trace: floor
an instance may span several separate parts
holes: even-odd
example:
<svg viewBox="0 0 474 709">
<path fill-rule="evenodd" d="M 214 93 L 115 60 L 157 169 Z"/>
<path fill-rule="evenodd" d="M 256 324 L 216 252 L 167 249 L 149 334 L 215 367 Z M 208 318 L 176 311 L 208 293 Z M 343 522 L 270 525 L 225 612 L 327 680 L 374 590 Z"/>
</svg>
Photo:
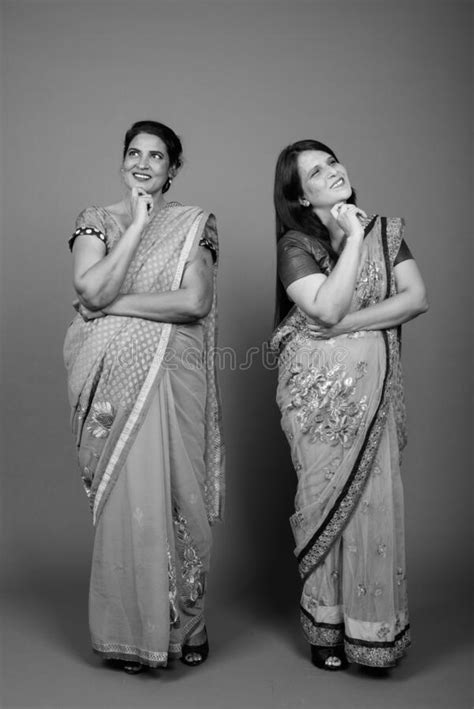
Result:
<svg viewBox="0 0 474 709">
<path fill-rule="evenodd" d="M 178 661 L 171 663 L 169 668 L 130 676 L 117 669 L 111 669 L 89 650 L 87 622 L 87 589 L 84 581 L 53 585 L 31 580 L 30 590 L 11 591 L 3 595 L 3 687 L 1 695 L 3 709 L 186 709 L 405 709 L 467 709 L 473 705 L 467 629 L 468 608 L 464 610 L 457 605 L 412 609 L 412 624 L 415 641 L 405 661 L 383 678 L 352 666 L 347 672 L 329 673 L 314 668 L 308 660 L 308 652 L 299 630 L 297 613 L 292 605 L 275 600 L 264 611 L 250 595 L 210 604 L 207 621 L 212 651 L 207 662 L 199 668 L 187 668 Z"/>
</svg>

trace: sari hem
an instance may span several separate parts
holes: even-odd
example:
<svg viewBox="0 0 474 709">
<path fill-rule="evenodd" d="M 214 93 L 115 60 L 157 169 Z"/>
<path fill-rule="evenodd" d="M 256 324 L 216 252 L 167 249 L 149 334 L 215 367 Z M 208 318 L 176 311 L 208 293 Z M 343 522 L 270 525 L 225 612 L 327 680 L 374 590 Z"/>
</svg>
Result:
<svg viewBox="0 0 474 709">
<path fill-rule="evenodd" d="M 409 623 L 395 637 L 393 641 L 370 641 L 349 637 L 345 631 L 345 623 L 326 623 L 316 622 L 304 608 L 300 608 L 300 618 L 305 637 L 310 644 L 319 647 L 339 647 L 344 646 L 345 653 L 349 661 L 362 665 L 374 667 L 392 667 L 396 665 L 397 661 L 403 657 L 411 643 Z"/>
<path fill-rule="evenodd" d="M 147 666 L 151 668 L 166 667 L 168 663 L 168 659 L 171 659 L 172 654 L 167 652 L 156 652 L 148 651 L 138 648 L 125 645 L 110 643 L 93 644 L 92 648 L 95 654 L 99 655 L 103 660 L 121 660 L 127 662 L 135 662 Z"/>
</svg>

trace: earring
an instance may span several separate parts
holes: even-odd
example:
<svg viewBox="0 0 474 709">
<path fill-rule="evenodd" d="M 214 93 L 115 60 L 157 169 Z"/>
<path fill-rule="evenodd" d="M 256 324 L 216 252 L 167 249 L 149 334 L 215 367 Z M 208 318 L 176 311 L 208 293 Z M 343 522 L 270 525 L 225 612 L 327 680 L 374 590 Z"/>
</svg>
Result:
<svg viewBox="0 0 474 709">
<path fill-rule="evenodd" d="M 162 193 L 164 193 L 168 191 L 170 189 L 173 178 L 174 177 L 169 176 L 168 177 L 162 188 Z"/>
<path fill-rule="evenodd" d="M 301 199 L 300 202 L 302 206 L 307 207 L 311 205 L 307 199 Z"/>
</svg>

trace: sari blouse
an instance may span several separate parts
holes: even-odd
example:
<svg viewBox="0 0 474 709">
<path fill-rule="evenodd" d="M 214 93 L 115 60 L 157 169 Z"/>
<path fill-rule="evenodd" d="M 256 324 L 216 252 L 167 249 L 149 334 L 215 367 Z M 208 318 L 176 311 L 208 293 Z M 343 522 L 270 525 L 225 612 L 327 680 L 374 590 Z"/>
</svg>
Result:
<svg viewBox="0 0 474 709">
<path fill-rule="evenodd" d="M 292 283 L 306 276 L 321 273 L 328 276 L 334 263 L 329 253 L 317 239 L 306 234 L 292 230 L 286 233 L 279 241 L 277 247 L 277 265 L 279 278 L 285 290 Z M 411 252 L 404 239 L 402 239 L 399 250 L 393 266 L 413 258 Z"/>
</svg>

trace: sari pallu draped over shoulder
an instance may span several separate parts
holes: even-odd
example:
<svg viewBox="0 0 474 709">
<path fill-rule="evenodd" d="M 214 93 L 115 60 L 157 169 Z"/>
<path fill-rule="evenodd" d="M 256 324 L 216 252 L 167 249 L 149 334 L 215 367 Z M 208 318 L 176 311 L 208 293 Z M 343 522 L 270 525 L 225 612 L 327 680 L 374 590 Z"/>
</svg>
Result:
<svg viewBox="0 0 474 709">
<path fill-rule="evenodd" d="M 144 419 L 151 399 L 172 351 L 175 325 L 138 318 L 107 316 L 86 322 L 78 314 L 69 327 L 64 346 L 64 355 L 68 376 L 68 390 L 72 413 L 72 425 L 78 451 L 80 470 L 96 523 Z M 215 233 L 215 218 L 196 207 L 188 207 L 172 204 L 158 212 L 150 222 L 131 263 L 121 290 L 122 294 L 161 292 L 179 289 L 185 266 L 193 246 L 200 238 L 207 224 L 208 235 Z M 204 354 L 200 363 L 206 369 L 207 391 L 205 426 L 205 460 L 206 466 L 205 501 L 209 522 L 222 519 L 224 490 L 223 473 L 224 456 L 221 432 L 221 422 L 214 353 L 216 337 L 216 287 L 211 310 L 204 320 Z M 217 250 L 217 236 L 213 247 Z"/>
<path fill-rule="evenodd" d="M 400 328 L 377 331 L 362 331 L 325 340 L 317 340 L 307 328 L 305 315 L 295 305 L 273 334 L 270 347 L 279 355 L 279 384 L 277 398 L 282 414 L 282 426 L 288 439 L 298 480 L 295 512 L 290 520 L 296 544 L 295 553 L 305 586 L 302 599 L 302 623 L 310 642 L 320 645 L 332 645 L 345 641 L 348 658 L 363 664 L 391 665 L 400 657 L 409 643 L 408 618 L 402 601 L 389 615 L 395 619 L 392 624 L 361 621 L 364 614 L 360 609 L 348 615 L 343 602 L 322 600 L 319 590 L 330 578 L 328 589 L 334 581 L 334 599 L 342 593 L 340 583 L 343 573 L 347 585 L 348 572 L 340 567 L 340 542 L 356 515 L 364 514 L 374 502 L 366 500 L 369 480 L 376 476 L 383 437 L 383 451 L 397 449 L 397 470 L 401 451 L 406 443 L 404 402 L 400 357 Z M 367 225 L 357 283 L 350 310 L 354 311 L 380 302 L 396 293 L 393 269 L 403 236 L 403 220 L 376 217 Z M 365 569 L 351 593 L 362 597 L 368 594 L 368 566 L 361 562 Z M 368 544 L 378 560 L 387 556 L 387 546 L 381 539 Z M 380 590 L 374 580 L 372 610 L 380 607 Z M 393 428 L 394 435 L 387 444 L 387 430 Z M 351 546 L 347 538 L 344 542 L 346 554 Z M 395 549 L 396 543 L 392 539 L 387 545 Z M 320 571 L 328 564 L 328 571 Z"/>
</svg>

